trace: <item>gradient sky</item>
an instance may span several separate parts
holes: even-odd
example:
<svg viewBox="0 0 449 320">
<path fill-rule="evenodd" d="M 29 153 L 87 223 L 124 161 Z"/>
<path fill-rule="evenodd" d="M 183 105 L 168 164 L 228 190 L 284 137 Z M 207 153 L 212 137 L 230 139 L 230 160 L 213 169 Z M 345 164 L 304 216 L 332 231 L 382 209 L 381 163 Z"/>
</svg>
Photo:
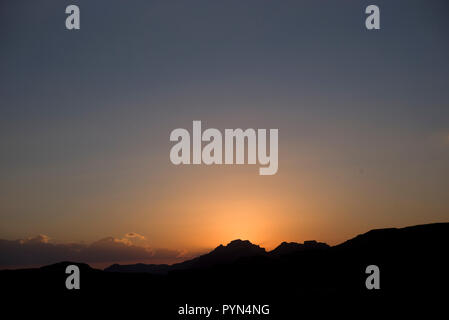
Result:
<svg viewBox="0 0 449 320">
<path fill-rule="evenodd" d="M 271 249 L 282 241 L 321 240 L 333 245 L 373 228 L 409 225 L 449 220 L 449 25 L 447 1 L 233 1 L 20 1 L 0 1 L 0 238 L 10 240 L 31 238 L 41 234 L 58 243 L 78 242 L 91 243 L 109 236 L 119 240 L 131 232 L 143 235 L 149 247 L 193 251 L 211 248 L 241 237 Z M 201 120 L 206 128 L 279 128 L 279 170 L 275 176 L 258 176 L 258 165 L 230 166 L 175 166 L 169 161 L 170 131 L 181 127 L 191 130 L 192 120 Z M 381 31 L 366 31 L 364 8 L 373 2 L 381 9 Z M 81 31 L 65 30 L 65 7 L 71 3 L 81 6 Z"/>
</svg>

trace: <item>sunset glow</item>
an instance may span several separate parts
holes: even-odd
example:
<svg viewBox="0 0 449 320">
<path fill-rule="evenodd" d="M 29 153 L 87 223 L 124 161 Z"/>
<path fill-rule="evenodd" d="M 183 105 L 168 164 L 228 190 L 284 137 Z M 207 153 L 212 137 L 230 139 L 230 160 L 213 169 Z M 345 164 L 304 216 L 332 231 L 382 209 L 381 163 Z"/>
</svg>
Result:
<svg viewBox="0 0 449 320">
<path fill-rule="evenodd" d="M 240 238 L 271 250 L 284 241 L 318 240 L 333 245 L 374 228 L 397 227 L 449 220 L 449 137 L 448 40 L 443 28 L 447 18 L 427 19 L 446 11 L 431 6 L 419 22 L 407 17 L 399 24 L 392 16 L 402 16 L 401 5 L 388 4 L 393 12 L 382 20 L 388 30 L 367 31 L 363 22 L 365 14 L 362 7 L 349 2 L 332 2 L 321 9 L 314 1 L 267 2 L 251 5 L 245 1 L 202 3 L 199 10 L 188 1 L 170 2 L 139 1 L 130 6 L 113 0 L 104 11 L 97 2 L 83 2 L 86 17 L 80 30 L 65 30 L 62 7 L 10 1 L 0 19 L 9 30 L 0 34 L 2 41 L 0 75 L 1 117 L 0 238 L 11 244 L 53 245 L 87 252 L 89 258 L 99 256 L 98 247 L 105 248 L 104 259 L 120 257 L 131 251 L 130 259 L 170 263 Z M 214 128 L 225 136 L 225 129 L 274 129 L 278 134 L 278 161 L 270 175 L 260 175 L 260 160 L 255 164 L 174 164 L 169 155 L 174 143 L 169 137 L 176 128 L 187 128 L 193 138 L 193 121 L 201 121 L 202 128 Z M 125 235 L 133 232 L 142 236 L 146 242 L 130 241 Z"/>
</svg>

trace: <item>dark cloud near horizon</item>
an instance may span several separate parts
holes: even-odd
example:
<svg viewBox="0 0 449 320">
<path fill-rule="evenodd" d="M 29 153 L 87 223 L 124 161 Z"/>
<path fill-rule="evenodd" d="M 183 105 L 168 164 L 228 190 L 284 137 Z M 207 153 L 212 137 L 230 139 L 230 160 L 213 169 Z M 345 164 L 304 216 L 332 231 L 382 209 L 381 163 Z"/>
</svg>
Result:
<svg viewBox="0 0 449 320">
<path fill-rule="evenodd" d="M 0 268 L 24 266 L 33 266 L 49 264 L 64 261 L 78 261 L 88 263 L 115 262 L 135 261 L 138 260 L 148 262 L 155 260 L 169 260 L 173 261 L 184 257 L 181 251 L 161 248 L 151 248 L 134 244 L 128 239 L 129 235 L 128 233 L 125 238 L 121 239 L 112 237 L 107 237 L 90 244 L 78 243 L 52 243 L 47 235 L 39 235 L 33 238 L 13 240 L 8 240 L 0 239 Z M 141 236 L 133 233 L 133 237 Z"/>
</svg>

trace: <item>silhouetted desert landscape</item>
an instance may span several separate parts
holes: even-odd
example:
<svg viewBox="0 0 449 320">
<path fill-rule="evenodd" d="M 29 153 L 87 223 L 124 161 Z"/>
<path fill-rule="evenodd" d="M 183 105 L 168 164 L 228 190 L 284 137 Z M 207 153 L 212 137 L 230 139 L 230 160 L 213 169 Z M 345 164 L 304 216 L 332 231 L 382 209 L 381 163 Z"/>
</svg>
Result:
<svg viewBox="0 0 449 320">
<path fill-rule="evenodd" d="M 330 309 L 321 306 L 364 306 L 378 310 L 394 305 L 399 307 L 415 300 L 422 302 L 430 300 L 435 303 L 447 296 L 444 292 L 449 284 L 447 255 L 448 245 L 449 223 L 437 223 L 410 227 L 373 230 L 332 247 L 324 243 L 309 241 L 302 244 L 284 242 L 270 252 L 246 240 L 235 240 L 226 245 L 220 245 L 209 253 L 184 262 L 172 265 L 147 265 L 143 264 L 125 265 L 114 264 L 104 270 L 93 269 L 89 265 L 77 262 L 63 262 L 34 269 L 8 270 L 0 271 L 0 279 L 3 290 L 9 292 L 10 298 L 21 299 L 29 295 L 36 301 L 56 301 L 74 303 L 79 300 L 102 303 L 133 301 L 137 309 L 151 306 L 151 315 L 159 314 L 166 318 L 177 318 L 177 307 L 186 304 L 211 304 L 231 303 L 242 304 L 262 303 L 271 305 L 271 313 L 262 318 L 281 319 L 285 316 L 295 314 L 298 307 L 304 312 L 328 313 Z M 67 290 L 65 286 L 65 267 L 70 264 L 78 264 L 81 274 L 81 290 Z M 380 268 L 380 290 L 368 290 L 365 286 L 365 268 L 372 263 Z"/>
</svg>

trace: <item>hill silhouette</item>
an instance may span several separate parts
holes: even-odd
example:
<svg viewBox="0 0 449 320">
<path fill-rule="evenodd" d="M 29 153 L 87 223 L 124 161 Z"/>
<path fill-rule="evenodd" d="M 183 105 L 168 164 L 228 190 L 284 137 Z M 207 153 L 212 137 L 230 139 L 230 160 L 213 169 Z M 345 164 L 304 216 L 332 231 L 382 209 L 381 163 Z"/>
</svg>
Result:
<svg viewBox="0 0 449 320">
<path fill-rule="evenodd" d="M 108 272 L 139 272 L 157 274 L 166 274 L 171 271 L 192 269 L 197 268 L 206 268 L 221 264 L 231 264 L 242 258 L 261 257 L 276 257 L 306 250 L 316 250 L 329 248 L 329 245 L 319 242 L 313 240 L 304 242 L 303 244 L 291 242 L 283 242 L 273 250 L 268 252 L 263 248 L 257 245 L 253 244 L 248 240 L 242 240 L 239 239 L 231 241 L 227 246 L 220 245 L 210 252 L 190 260 L 171 265 L 161 264 L 163 265 L 147 264 L 140 263 L 136 264 L 124 265 L 115 264 L 103 269 Z"/>
<path fill-rule="evenodd" d="M 159 319 L 179 318 L 176 312 L 180 305 L 190 304 L 218 306 L 223 303 L 254 304 L 269 304 L 272 310 L 269 316 L 265 316 L 261 319 L 285 319 L 297 314 L 299 305 L 302 315 L 308 310 L 317 315 L 346 306 L 346 312 L 352 305 L 372 310 L 385 310 L 389 308 L 408 308 L 418 300 L 420 305 L 430 300 L 434 306 L 445 306 L 449 284 L 447 253 L 449 248 L 449 223 L 438 223 L 397 229 L 393 228 L 373 230 L 333 247 L 317 242 L 309 241 L 302 244 L 285 242 L 270 252 L 248 241 L 235 240 L 225 246 L 220 245 L 209 253 L 182 263 L 171 265 L 113 265 L 105 271 L 94 269 L 85 264 L 65 262 L 34 269 L 0 271 L 0 281 L 3 291 L 8 293 L 9 298 L 24 299 L 29 296 L 34 301 L 82 304 L 94 301 L 108 310 L 133 305 L 132 310 L 151 308 L 151 316 L 158 315 Z M 65 266 L 75 264 L 81 268 L 81 289 L 68 291 L 65 287 Z M 366 267 L 373 264 L 380 268 L 380 290 L 369 290 L 365 287 Z M 231 316 L 213 317 L 233 320 Z"/>
<path fill-rule="evenodd" d="M 268 254 L 265 250 L 257 245 L 252 244 L 250 241 L 237 239 L 232 241 L 228 244 L 226 246 L 220 245 L 210 252 L 190 260 L 171 265 L 154 265 L 141 264 L 123 265 L 115 264 L 105 269 L 105 271 L 114 272 L 144 272 L 156 274 L 165 274 L 170 271 L 191 269 L 196 268 L 207 268 L 219 264 L 228 264 L 234 262 L 240 258 L 245 257 L 259 256 Z"/>
</svg>

